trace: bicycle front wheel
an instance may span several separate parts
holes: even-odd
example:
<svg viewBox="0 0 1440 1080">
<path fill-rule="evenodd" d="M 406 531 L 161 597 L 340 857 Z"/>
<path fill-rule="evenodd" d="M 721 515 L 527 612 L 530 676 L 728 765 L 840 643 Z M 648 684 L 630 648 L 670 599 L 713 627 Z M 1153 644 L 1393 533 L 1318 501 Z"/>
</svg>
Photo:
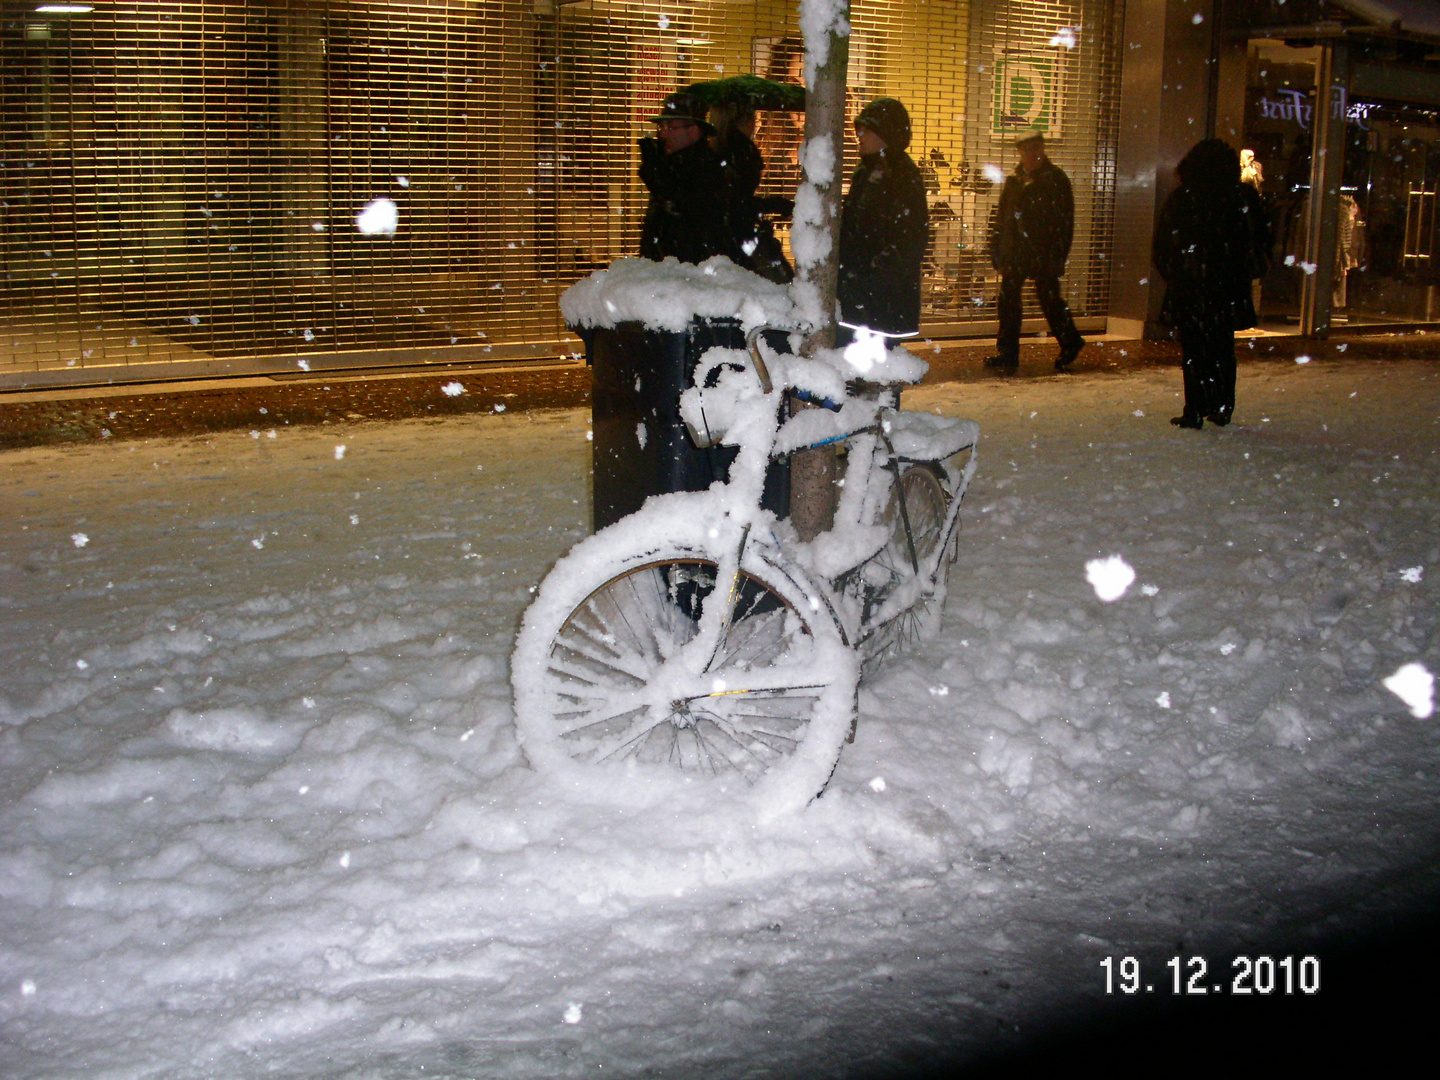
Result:
<svg viewBox="0 0 1440 1080">
<path fill-rule="evenodd" d="M 723 555 L 707 530 L 652 518 L 649 528 L 608 530 L 585 541 L 555 566 L 525 619 L 512 663 L 517 733 L 528 758 L 540 769 L 569 775 L 616 765 L 743 782 L 777 802 L 805 803 L 819 793 L 830 776 L 854 716 L 856 660 L 823 601 L 778 567 L 749 552 L 726 580 Z M 711 604 L 725 605 L 711 640 L 699 641 L 703 617 Z"/>
</svg>

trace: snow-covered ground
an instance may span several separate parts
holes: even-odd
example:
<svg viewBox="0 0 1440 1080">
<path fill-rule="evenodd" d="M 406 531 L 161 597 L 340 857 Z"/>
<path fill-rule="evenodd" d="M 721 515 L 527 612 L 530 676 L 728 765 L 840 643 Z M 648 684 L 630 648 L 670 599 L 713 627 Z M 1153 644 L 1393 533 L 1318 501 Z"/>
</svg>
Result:
<svg viewBox="0 0 1440 1080">
<path fill-rule="evenodd" d="M 0 458 L 0 1071 L 6 1078 L 213 1077 L 867 1076 L 1020 1045 L 1059 1022 L 1127 1016 L 1125 994 L 1105 995 L 1105 957 L 1118 989 L 1124 956 L 1139 958 L 1150 1000 L 1169 999 L 1172 956 L 1206 958 L 1206 985 L 1230 985 L 1232 955 L 1317 956 L 1436 897 L 1440 799 L 1440 722 L 1383 685 L 1404 664 L 1439 670 L 1440 370 L 1431 362 L 1246 365 L 1233 427 L 1179 432 L 1177 371 L 924 387 L 907 404 L 975 418 L 985 433 L 941 637 L 887 667 L 861 691 L 862 719 L 827 794 L 800 815 L 766 823 L 689 806 L 582 802 L 528 769 L 514 741 L 506 660 L 530 589 L 587 525 L 588 451 L 584 413 L 470 417 L 4 453 Z M 1174 1073 L 1219 1035 L 1212 996 L 1175 1004 L 1201 1040 L 1135 1063 Z M 1335 1022 L 1323 1004 L 1395 988 L 1343 986 L 1348 969 L 1323 968 L 1318 996 L 1291 995 L 1288 1014 Z M 1085 565 L 1118 554 L 1137 576 L 1121 599 L 1101 600 Z M 1264 1016 L 1274 1000 L 1230 999 L 1228 1015 Z M 1405 1030 L 1350 1032 L 1385 1049 Z"/>
</svg>

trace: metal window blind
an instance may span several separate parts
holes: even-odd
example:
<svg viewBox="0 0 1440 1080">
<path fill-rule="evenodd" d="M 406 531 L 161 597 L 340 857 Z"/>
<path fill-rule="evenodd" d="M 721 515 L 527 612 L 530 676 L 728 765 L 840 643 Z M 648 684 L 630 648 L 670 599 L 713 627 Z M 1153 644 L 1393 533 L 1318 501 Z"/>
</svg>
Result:
<svg viewBox="0 0 1440 1080">
<path fill-rule="evenodd" d="M 4 282 L 0 374 L 57 367 L 120 380 L 177 361 L 258 358 L 279 366 L 484 359 L 554 352 L 568 339 L 558 315 L 557 294 L 578 277 L 636 249 L 645 200 L 635 143 L 665 92 L 696 81 L 744 72 L 799 80 L 798 4 L 791 2 L 638 3 L 477 0 L 470 2 L 103 2 L 80 15 L 38 15 L 34 4 L 0 0 L 0 259 Z M 943 323 L 993 319 L 993 284 L 983 250 L 986 216 L 996 197 L 982 166 L 1014 164 L 1004 131 L 995 130 L 996 59 L 1054 57 L 1056 105 L 1051 154 L 1072 176 L 1080 212 L 1067 289 L 1077 313 L 1104 313 L 1118 59 L 1109 35 L 1119 0 L 1013 3 L 985 0 L 899 0 L 854 5 L 851 109 L 882 93 L 902 98 L 915 118 L 914 154 L 930 182 L 935 241 L 927 262 L 926 319 Z M 769 160 L 766 190 L 790 193 L 797 180 L 798 117 L 765 114 L 758 139 Z M 380 196 L 398 205 L 399 227 L 393 237 L 361 234 L 354 215 Z M 1073 47 L 1047 44 L 1062 31 L 1075 35 Z"/>
<path fill-rule="evenodd" d="M 966 150 L 981 160 L 998 161 L 1010 173 L 1019 157 L 1013 146 L 1016 133 L 1032 129 L 1044 132 L 1047 154 L 1070 178 L 1075 198 L 1075 238 L 1061 286 L 1076 317 L 1105 315 L 1109 297 L 1111 231 L 1116 174 L 1122 5 L 1094 0 L 1034 0 L 1025 4 L 999 0 L 972 0 L 968 109 L 963 127 Z M 987 228 L 999 193 L 997 188 L 979 200 L 979 212 L 970 219 L 975 232 Z M 1038 304 L 1026 289 L 1026 317 L 1039 317 Z"/>
</svg>

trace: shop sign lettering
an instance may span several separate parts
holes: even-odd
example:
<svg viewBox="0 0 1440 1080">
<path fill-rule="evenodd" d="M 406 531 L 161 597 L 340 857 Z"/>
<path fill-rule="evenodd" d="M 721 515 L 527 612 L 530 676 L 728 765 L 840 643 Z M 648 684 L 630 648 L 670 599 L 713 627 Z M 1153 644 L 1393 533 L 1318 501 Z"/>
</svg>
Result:
<svg viewBox="0 0 1440 1080">
<path fill-rule="evenodd" d="M 1304 131 L 1309 131 L 1312 125 L 1314 110 L 1311 92 L 1289 89 L 1276 90 L 1274 97 L 1262 93 L 1257 102 L 1261 119 L 1274 120 L 1296 124 Z M 1334 115 L 1344 114 L 1346 120 L 1363 130 L 1368 130 L 1368 115 L 1376 106 L 1369 103 L 1349 102 L 1346 91 L 1341 87 L 1334 103 Z"/>
</svg>

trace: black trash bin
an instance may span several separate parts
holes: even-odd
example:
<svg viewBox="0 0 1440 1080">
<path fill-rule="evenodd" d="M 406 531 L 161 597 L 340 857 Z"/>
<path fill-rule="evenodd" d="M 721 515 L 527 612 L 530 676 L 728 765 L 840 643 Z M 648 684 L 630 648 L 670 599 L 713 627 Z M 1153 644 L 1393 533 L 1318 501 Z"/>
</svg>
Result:
<svg viewBox="0 0 1440 1080">
<path fill-rule="evenodd" d="M 592 520 L 596 531 L 636 511 L 650 495 L 707 489 L 713 481 L 725 478 L 736 451 L 733 447 L 698 448 L 691 442 L 679 412 L 679 395 L 688 385 L 699 359 L 712 347 L 745 349 L 745 332 L 737 319 L 693 319 L 684 332 L 658 330 L 636 322 L 586 330 L 585 339 L 592 372 Z M 767 478 L 765 505 L 783 517 L 788 510 L 788 468 L 773 467 Z"/>
</svg>

